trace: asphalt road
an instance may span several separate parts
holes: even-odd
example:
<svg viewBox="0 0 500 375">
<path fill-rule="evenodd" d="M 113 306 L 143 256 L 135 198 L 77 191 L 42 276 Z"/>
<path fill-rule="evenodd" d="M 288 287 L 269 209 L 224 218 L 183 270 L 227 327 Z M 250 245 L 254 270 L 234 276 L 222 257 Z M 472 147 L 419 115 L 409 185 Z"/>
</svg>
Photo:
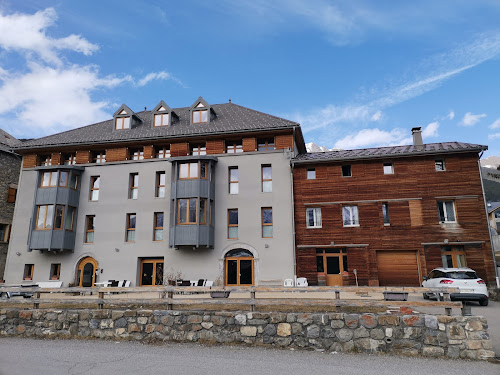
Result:
<svg viewBox="0 0 500 375">
<path fill-rule="evenodd" d="M 47 375 L 105 374 L 110 375 L 144 374 L 201 375 L 262 375 L 266 374 L 281 375 L 305 375 L 324 374 L 347 375 L 404 374 L 477 375 L 500 375 L 500 364 L 454 360 L 396 357 L 379 355 L 324 353 L 317 352 L 222 346 L 214 346 L 208 347 L 195 344 L 181 344 L 167 343 L 160 345 L 146 345 L 135 342 L 128 342 L 69 340 L 46 340 L 11 338 L 1 338 L 0 343 L 0 375 L 24 375 L 28 374 Z"/>
</svg>

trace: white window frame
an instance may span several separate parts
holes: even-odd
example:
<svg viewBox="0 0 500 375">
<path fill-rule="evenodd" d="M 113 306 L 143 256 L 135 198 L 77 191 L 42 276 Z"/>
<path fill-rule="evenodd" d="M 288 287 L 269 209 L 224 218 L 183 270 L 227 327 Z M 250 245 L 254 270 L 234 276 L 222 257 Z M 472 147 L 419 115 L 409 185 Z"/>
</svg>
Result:
<svg viewBox="0 0 500 375">
<path fill-rule="evenodd" d="M 358 206 L 356 205 L 343 205 L 342 208 L 342 212 L 343 226 L 346 227 L 356 227 L 360 226 L 359 223 L 359 215 Z M 346 211 L 348 211 L 349 217 L 349 218 L 346 217 Z M 348 222 L 346 225 L 346 222 L 348 218 Z"/>
<path fill-rule="evenodd" d="M 383 169 L 384 175 L 389 175 L 394 174 L 394 167 L 392 162 L 384 162 L 383 165 Z"/>
<path fill-rule="evenodd" d="M 457 221 L 457 215 L 456 211 L 455 202 L 452 200 L 444 200 L 442 201 L 437 201 L 438 209 L 438 218 L 440 223 L 456 223 Z M 448 213 L 446 209 L 446 205 L 447 203 L 451 203 L 452 205 L 454 218 L 451 221 L 448 217 Z M 440 206 L 443 212 L 443 219 L 445 220 L 441 220 L 440 211 Z"/>
<path fill-rule="evenodd" d="M 307 208 L 306 211 L 306 227 L 309 228 L 322 228 L 322 217 L 321 208 L 319 207 L 315 207 L 313 208 Z M 312 224 L 310 221 L 310 215 L 312 212 Z"/>
</svg>

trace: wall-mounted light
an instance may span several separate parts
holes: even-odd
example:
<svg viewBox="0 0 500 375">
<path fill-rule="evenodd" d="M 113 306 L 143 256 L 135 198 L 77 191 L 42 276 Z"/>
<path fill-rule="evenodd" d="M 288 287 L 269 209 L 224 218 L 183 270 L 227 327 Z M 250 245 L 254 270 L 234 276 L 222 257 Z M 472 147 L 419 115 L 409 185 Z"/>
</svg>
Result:
<svg viewBox="0 0 500 375">
<path fill-rule="evenodd" d="M 121 250 L 119 248 L 115 248 L 115 252 L 119 252 Z"/>
</svg>

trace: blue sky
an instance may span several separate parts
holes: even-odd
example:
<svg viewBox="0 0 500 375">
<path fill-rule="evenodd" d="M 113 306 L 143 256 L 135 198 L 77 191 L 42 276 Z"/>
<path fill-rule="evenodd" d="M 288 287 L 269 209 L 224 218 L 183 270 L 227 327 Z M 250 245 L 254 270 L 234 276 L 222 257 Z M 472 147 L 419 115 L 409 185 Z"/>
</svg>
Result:
<svg viewBox="0 0 500 375">
<path fill-rule="evenodd" d="M 37 137 L 108 119 L 123 102 L 136 111 L 152 108 L 162 99 L 172 108 L 190 106 L 200 94 L 210 103 L 225 103 L 231 98 L 234 103 L 300 122 L 306 141 L 332 148 L 358 148 L 411 143 L 410 128 L 423 126 L 425 142 L 456 141 L 485 144 L 491 149 L 484 156 L 500 155 L 500 0 L 387 1 L 267 0 L 103 1 L 0 0 L 0 126 L 19 138 Z"/>
</svg>

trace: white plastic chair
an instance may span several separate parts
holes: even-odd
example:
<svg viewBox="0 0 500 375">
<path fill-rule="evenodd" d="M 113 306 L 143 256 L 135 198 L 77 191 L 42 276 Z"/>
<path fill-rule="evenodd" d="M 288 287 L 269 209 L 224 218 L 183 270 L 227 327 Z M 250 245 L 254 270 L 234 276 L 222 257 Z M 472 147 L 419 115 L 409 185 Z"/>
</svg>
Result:
<svg viewBox="0 0 500 375">
<path fill-rule="evenodd" d="M 196 280 L 190 280 L 190 286 L 191 286 L 194 287 L 192 286 L 197 286 L 197 282 L 199 281 Z"/>
<path fill-rule="evenodd" d="M 125 280 L 121 280 L 120 282 L 119 280 L 118 287 L 123 287 L 124 281 Z"/>
<path fill-rule="evenodd" d="M 124 287 L 130 287 L 131 283 L 131 281 L 129 280 L 125 280 Z"/>
<path fill-rule="evenodd" d="M 208 287 L 212 287 L 214 282 L 215 281 L 210 281 L 206 280 L 203 286 Z"/>
<path fill-rule="evenodd" d="M 308 283 L 306 278 L 302 277 L 301 278 L 297 278 L 296 286 L 299 287 L 304 287 L 308 286 Z"/>
<path fill-rule="evenodd" d="M 294 286 L 294 282 L 293 279 L 285 279 L 284 282 L 284 287 L 292 287 Z"/>
</svg>

